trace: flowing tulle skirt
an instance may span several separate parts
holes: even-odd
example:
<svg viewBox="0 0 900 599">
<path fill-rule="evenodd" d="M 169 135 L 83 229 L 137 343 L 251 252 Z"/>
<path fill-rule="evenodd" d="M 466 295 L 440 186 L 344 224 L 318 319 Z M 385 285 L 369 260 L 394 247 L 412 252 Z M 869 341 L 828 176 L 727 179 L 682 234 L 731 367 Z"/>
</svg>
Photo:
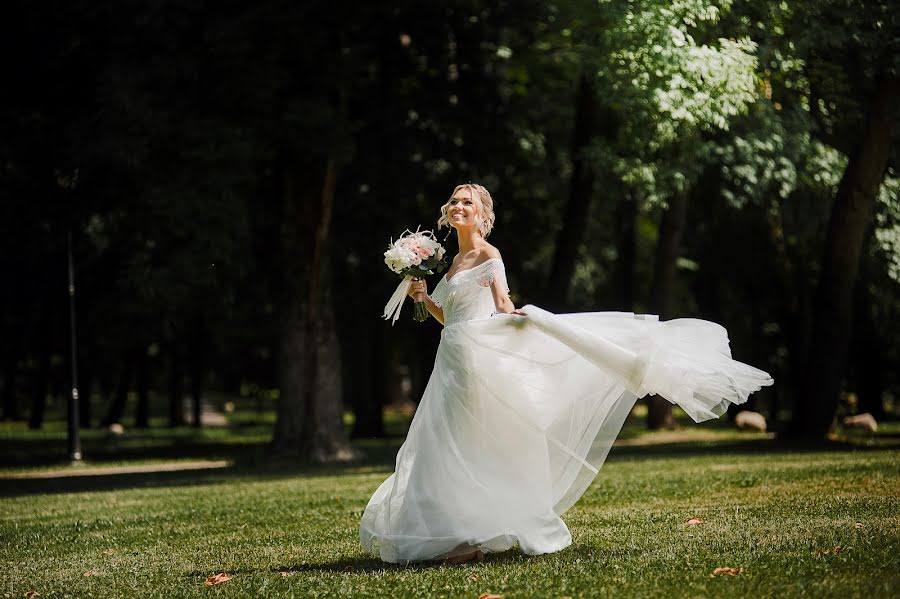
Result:
<svg viewBox="0 0 900 599">
<path fill-rule="evenodd" d="M 596 476 L 637 398 L 653 392 L 680 406 L 697 422 L 721 416 L 731 403 L 744 403 L 752 392 L 773 382 L 767 373 L 731 359 L 727 335 L 723 327 L 704 320 L 684 319 L 660 322 L 654 317 L 619 312 L 554 314 L 528 304 L 523 309 L 529 316 L 502 315 L 450 325 L 443 330 L 435 365 L 405 441 L 398 453 L 395 472 L 381 484 L 368 503 L 360 525 L 361 546 L 391 563 L 440 558 L 465 543 L 488 552 L 505 551 L 517 543 L 526 555 L 558 551 L 571 543 L 571 536 L 560 516 L 576 502 Z"/>
</svg>

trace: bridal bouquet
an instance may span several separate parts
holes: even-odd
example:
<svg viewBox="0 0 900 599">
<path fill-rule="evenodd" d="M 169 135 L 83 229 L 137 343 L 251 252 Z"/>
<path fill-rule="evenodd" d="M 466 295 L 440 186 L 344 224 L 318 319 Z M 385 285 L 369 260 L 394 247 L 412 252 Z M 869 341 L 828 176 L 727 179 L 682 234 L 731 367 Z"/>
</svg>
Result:
<svg viewBox="0 0 900 599">
<path fill-rule="evenodd" d="M 392 318 L 392 326 L 398 318 L 404 298 L 407 294 L 413 278 L 417 278 L 443 271 L 446 266 L 444 258 L 445 250 L 431 231 L 420 231 L 412 232 L 407 229 L 397 240 L 390 243 L 388 249 L 384 252 L 385 262 L 390 270 L 404 277 L 385 307 L 383 317 L 387 319 Z M 421 322 L 427 319 L 428 315 L 424 302 L 418 301 L 414 303 L 414 320 Z"/>
</svg>

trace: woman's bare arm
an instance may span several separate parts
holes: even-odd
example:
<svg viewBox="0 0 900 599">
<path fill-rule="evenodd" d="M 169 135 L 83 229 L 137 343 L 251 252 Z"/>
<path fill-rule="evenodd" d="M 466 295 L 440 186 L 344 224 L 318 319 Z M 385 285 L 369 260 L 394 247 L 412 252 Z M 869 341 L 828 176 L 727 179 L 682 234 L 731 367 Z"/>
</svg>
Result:
<svg viewBox="0 0 900 599">
<path fill-rule="evenodd" d="M 426 307 L 430 314 L 444 326 L 444 317 L 442 308 L 435 304 L 431 297 L 428 295 L 424 295 L 424 300 Z"/>
<path fill-rule="evenodd" d="M 505 287 L 505 282 L 499 277 L 495 277 L 491 283 L 490 287 L 497 313 L 502 313 L 522 315 L 528 315 L 524 312 L 516 308 L 510 297 Z"/>
<path fill-rule="evenodd" d="M 420 293 L 425 304 L 426 308 L 431 315 L 443 325 L 445 322 L 442 308 L 437 305 L 427 293 L 427 283 L 421 279 L 417 279 L 412 281 L 409 289 L 408 294 L 415 301 L 417 301 L 417 297 Z"/>
</svg>

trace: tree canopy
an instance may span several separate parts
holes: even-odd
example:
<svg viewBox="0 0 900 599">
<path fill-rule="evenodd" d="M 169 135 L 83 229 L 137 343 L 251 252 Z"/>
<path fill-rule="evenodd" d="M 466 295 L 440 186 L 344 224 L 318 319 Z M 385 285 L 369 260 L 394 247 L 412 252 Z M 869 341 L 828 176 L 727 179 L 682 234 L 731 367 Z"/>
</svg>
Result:
<svg viewBox="0 0 900 599">
<path fill-rule="evenodd" d="M 886 1 L 751 2 L 578 0 L 375 4 L 358 2 L 54 2 L 40 0 L 15 7 L 1 42 L 7 83 L 0 100 L 2 262 L 8 283 L 1 306 L 3 416 L 40 422 L 43 402 L 66 384 L 65 238 L 73 234 L 87 396 L 106 413 L 82 415 L 85 425 L 121 419 L 130 388 L 147 404 L 151 388 L 168 397 L 171 425 L 183 423 L 179 399 L 185 385 L 198 397 L 207 386 L 278 399 L 277 449 L 325 460 L 352 455 L 343 432 L 342 405 L 356 412 L 356 435 L 382 435 L 381 407 L 403 395 L 416 399 L 428 372 L 438 329 L 405 321 L 388 328 L 377 316 L 395 281 L 379 259 L 389 239 L 408 227 L 434 228 L 438 209 L 458 182 L 484 183 L 498 203 L 493 241 L 503 252 L 516 305 L 531 301 L 562 310 L 630 310 L 714 319 L 730 329 L 734 356 L 772 372 L 777 384 L 753 405 L 797 434 L 824 434 L 839 411 L 863 408 L 879 414 L 899 389 L 900 179 L 897 174 L 898 16 Z M 668 425 L 663 412 L 650 425 Z"/>
</svg>

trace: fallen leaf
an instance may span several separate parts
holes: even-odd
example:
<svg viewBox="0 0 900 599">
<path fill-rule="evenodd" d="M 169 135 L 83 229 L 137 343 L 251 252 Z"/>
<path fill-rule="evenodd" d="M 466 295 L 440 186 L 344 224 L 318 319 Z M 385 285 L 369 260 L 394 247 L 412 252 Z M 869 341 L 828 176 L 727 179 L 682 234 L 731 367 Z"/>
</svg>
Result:
<svg viewBox="0 0 900 599">
<path fill-rule="evenodd" d="M 85 572 L 84 572 L 83 576 L 87 577 L 90 576 L 96 576 L 96 572 L 92 569 Z"/>
<path fill-rule="evenodd" d="M 478 599 L 502 599 L 504 598 L 500 595 L 492 594 L 488 592 L 486 592 L 479 595 Z"/>
<path fill-rule="evenodd" d="M 713 572 L 712 576 L 724 575 L 735 576 L 743 572 L 743 568 L 725 567 L 717 567 Z"/>
<path fill-rule="evenodd" d="M 347 565 L 343 570 L 345 572 L 353 572 L 357 569 L 353 566 L 351 565 Z"/>
<path fill-rule="evenodd" d="M 296 573 L 293 571 L 281 571 L 280 573 L 282 577 L 289 577 L 294 575 Z"/>
<path fill-rule="evenodd" d="M 107 549 L 102 552 L 103 555 L 110 556 L 114 554 L 116 550 L 112 549 Z"/>
<path fill-rule="evenodd" d="M 480 576 L 477 574 L 471 574 L 473 575 L 469 576 L 469 579 L 473 581 L 476 581 L 480 579 Z"/>
<path fill-rule="evenodd" d="M 862 523 L 858 522 L 854 524 L 854 528 L 859 529 L 864 528 L 865 525 Z"/>
<path fill-rule="evenodd" d="M 208 586 L 214 585 L 226 582 L 233 578 L 225 573 L 220 573 L 218 574 L 207 578 L 205 584 Z"/>
<path fill-rule="evenodd" d="M 823 555 L 836 554 L 840 552 L 842 547 L 838 546 L 832 547 L 834 548 L 823 550 L 817 550 L 816 553 L 818 555 Z"/>
<path fill-rule="evenodd" d="M 689 519 L 686 522 L 687 525 L 698 525 L 706 522 L 702 518 L 694 517 Z"/>
</svg>

